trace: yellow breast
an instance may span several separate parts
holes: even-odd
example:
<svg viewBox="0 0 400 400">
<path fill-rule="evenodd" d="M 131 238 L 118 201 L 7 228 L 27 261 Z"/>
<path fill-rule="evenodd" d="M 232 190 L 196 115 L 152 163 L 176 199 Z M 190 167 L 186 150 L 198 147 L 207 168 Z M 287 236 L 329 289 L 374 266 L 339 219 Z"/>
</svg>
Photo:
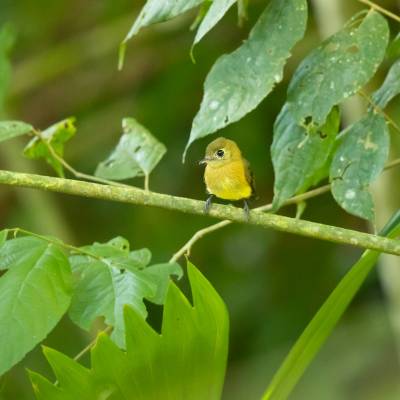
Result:
<svg viewBox="0 0 400 400">
<path fill-rule="evenodd" d="M 210 194 L 213 194 L 219 198 L 227 200 L 237 200 L 246 199 L 250 197 L 252 193 L 252 188 L 247 180 L 243 162 L 241 160 L 237 161 L 233 161 L 218 168 L 214 168 L 207 165 L 204 176 L 207 190 Z"/>
</svg>

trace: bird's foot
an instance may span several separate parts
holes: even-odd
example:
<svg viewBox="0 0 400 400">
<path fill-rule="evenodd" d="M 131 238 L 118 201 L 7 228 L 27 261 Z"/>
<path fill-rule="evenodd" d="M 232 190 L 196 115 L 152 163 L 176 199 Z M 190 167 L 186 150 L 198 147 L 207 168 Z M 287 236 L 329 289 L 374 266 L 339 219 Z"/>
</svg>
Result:
<svg viewBox="0 0 400 400">
<path fill-rule="evenodd" d="M 246 199 L 244 200 L 243 201 L 243 210 L 247 221 L 249 221 L 250 217 L 250 212 L 249 205 Z"/>
<path fill-rule="evenodd" d="M 212 202 L 214 195 L 211 194 L 207 199 L 205 203 L 204 212 L 206 214 L 208 214 L 212 204 Z"/>
</svg>

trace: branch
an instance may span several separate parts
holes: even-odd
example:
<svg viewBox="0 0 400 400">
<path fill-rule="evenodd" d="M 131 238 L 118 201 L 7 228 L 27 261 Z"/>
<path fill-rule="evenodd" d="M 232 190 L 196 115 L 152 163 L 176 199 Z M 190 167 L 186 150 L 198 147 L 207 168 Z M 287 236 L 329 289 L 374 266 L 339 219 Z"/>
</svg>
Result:
<svg viewBox="0 0 400 400">
<path fill-rule="evenodd" d="M 132 188 L 119 187 L 87 182 L 0 170 L 0 184 L 39 189 L 85 197 L 132 204 L 138 204 L 157 207 L 203 216 L 204 202 L 202 201 L 151 192 L 132 187 Z M 323 240 L 366 248 L 396 255 L 400 255 L 400 240 L 396 240 L 342 228 L 271 214 L 266 214 L 259 210 L 250 211 L 250 216 L 248 220 L 241 209 L 231 206 L 214 204 L 208 215 L 215 218 L 250 224 Z"/>
<path fill-rule="evenodd" d="M 228 220 L 222 221 L 202 229 L 198 231 L 173 255 L 169 261 L 171 263 L 175 262 L 185 254 L 189 256 L 191 249 L 196 242 L 208 234 L 209 234 L 226 226 L 231 224 L 232 222 Z M 293 197 L 284 202 L 283 206 L 295 204 L 308 200 L 330 191 L 331 186 L 332 185 L 328 184 Z M 384 169 L 385 171 L 400 165 L 400 159 L 395 159 L 387 164 Z M 259 211 L 270 211 L 272 208 L 272 203 L 260 207 L 255 209 Z"/>
<path fill-rule="evenodd" d="M 175 253 L 169 261 L 171 263 L 175 262 L 181 257 L 186 254 L 189 257 L 191 249 L 196 242 L 205 236 L 228 225 L 229 225 L 233 222 L 229 220 L 224 220 L 212 225 L 202 229 L 198 231 L 192 236 L 190 240 Z M 301 202 L 317 196 L 327 192 L 330 190 L 330 185 L 328 184 L 299 195 L 293 197 L 284 202 L 283 206 L 285 206 L 293 204 L 297 204 Z M 272 210 L 272 203 L 269 204 L 265 205 L 254 209 L 254 211 L 262 211 L 264 212 Z"/>
<path fill-rule="evenodd" d="M 369 0 L 357 0 L 360 2 L 385 15 L 393 19 L 398 22 L 400 22 L 400 18 L 399 16 L 380 6 Z"/>
</svg>

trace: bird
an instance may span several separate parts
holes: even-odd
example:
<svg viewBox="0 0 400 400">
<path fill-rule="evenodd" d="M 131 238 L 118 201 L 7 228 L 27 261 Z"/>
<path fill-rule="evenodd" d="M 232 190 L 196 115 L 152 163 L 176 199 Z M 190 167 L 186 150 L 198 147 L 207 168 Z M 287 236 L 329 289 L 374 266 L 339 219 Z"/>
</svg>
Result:
<svg viewBox="0 0 400 400">
<path fill-rule="evenodd" d="M 204 177 L 207 192 L 209 195 L 205 204 L 205 213 L 209 212 L 214 196 L 223 200 L 236 201 L 242 200 L 246 218 L 249 219 L 249 207 L 248 200 L 255 195 L 255 186 L 254 177 L 251 171 L 249 162 L 244 158 L 237 144 L 232 140 L 223 137 L 219 137 L 210 143 L 207 147 L 205 153 L 205 157 L 198 163 L 206 165 Z"/>
</svg>

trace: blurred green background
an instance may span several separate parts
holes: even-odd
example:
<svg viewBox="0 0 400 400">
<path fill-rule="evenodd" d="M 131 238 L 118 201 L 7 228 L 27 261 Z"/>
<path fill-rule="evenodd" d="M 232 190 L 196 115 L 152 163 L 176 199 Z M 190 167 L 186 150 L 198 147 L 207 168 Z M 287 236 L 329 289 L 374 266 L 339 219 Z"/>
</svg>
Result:
<svg viewBox="0 0 400 400">
<path fill-rule="evenodd" d="M 195 49 L 196 65 L 191 62 L 189 52 L 194 33 L 188 30 L 196 12 L 144 30 L 128 45 L 125 67 L 121 73 L 117 71 L 118 46 L 144 2 L 122 0 L 105 1 L 83 0 L 1 0 L 0 24 L 9 23 L 17 35 L 12 53 L 13 73 L 6 106 L 6 117 L 27 121 L 40 129 L 71 115 L 77 117 L 78 134 L 67 146 L 65 158 L 78 170 L 92 174 L 97 164 L 105 158 L 116 143 L 121 133 L 121 119 L 127 116 L 134 116 L 168 146 L 168 152 L 150 178 L 151 190 L 200 199 L 205 198 L 201 169 L 197 164 L 210 138 L 195 143 L 190 150 L 186 164 L 181 164 L 181 156 L 189 134 L 191 123 L 202 98 L 202 85 L 208 71 L 219 55 L 234 50 L 244 40 L 267 1 L 250 0 L 249 20 L 242 29 L 237 27 L 236 9 L 232 8 L 223 20 Z M 224 399 L 258 399 L 286 353 L 327 296 L 362 252 L 357 249 L 248 226 L 230 226 L 203 239 L 193 248 L 191 259 L 213 284 L 226 302 L 231 316 L 230 353 Z M 400 259 L 388 257 L 365 285 L 331 338 L 292 395 L 293 400 L 400 399 L 400 286 Z M 150 247 L 155 262 L 166 261 L 199 229 L 213 222 L 211 218 L 186 215 L 175 212 L 6 187 L 0 187 L 0 228 L 17 226 L 44 234 L 57 236 L 75 245 L 82 245 L 122 235 L 131 241 L 133 248 Z M 285 79 L 254 112 L 218 133 L 236 140 L 251 163 L 256 177 L 260 205 L 271 201 L 273 193 L 273 172 L 269 153 L 273 123 L 285 99 L 287 85 L 295 68 L 308 51 L 363 6 L 356 1 L 342 0 L 310 0 L 310 17 L 306 37 L 296 48 L 285 70 Z M 52 375 L 38 347 L 0 381 L 0 399 L 34 399 L 25 369 L 29 368 Z M 328 194 L 310 201 L 304 215 L 306 219 L 360 230 L 375 229 L 341 210 Z M 96 335 L 88 335 L 65 318 L 44 343 L 73 357 Z M 17 140 L 0 146 L 0 168 L 52 175 L 52 171 L 43 163 L 25 160 L 21 154 L 25 142 Z M 376 185 L 377 224 L 381 225 L 399 202 L 399 173 L 391 172 L 384 175 Z M 381 83 L 391 60 L 387 60 L 369 86 L 372 90 Z M 345 120 L 357 119 L 357 102 L 346 104 Z M 400 13 L 400 1 L 389 0 L 378 3 L 396 13 Z M 388 113 L 400 124 L 399 101 L 391 103 Z M 393 133 L 393 157 L 400 156 L 400 139 Z M 151 320 L 157 324 L 161 310 L 153 306 Z M 389 20 L 393 37 L 399 30 L 399 24 Z M 296 209 L 288 208 L 283 213 L 293 216 Z M 131 184 L 142 186 L 142 179 L 136 179 Z"/>
</svg>

